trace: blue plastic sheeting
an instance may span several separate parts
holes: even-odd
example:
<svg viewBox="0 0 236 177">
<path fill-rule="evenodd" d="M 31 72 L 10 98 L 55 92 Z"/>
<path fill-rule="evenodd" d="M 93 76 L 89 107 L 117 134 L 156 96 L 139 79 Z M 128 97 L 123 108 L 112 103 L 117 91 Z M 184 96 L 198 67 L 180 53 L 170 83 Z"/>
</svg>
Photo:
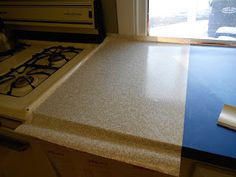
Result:
<svg viewBox="0 0 236 177">
<path fill-rule="evenodd" d="M 236 48 L 235 48 L 200 46 L 191 46 L 190 50 L 188 78 L 187 93 L 185 115 L 183 147 L 200 151 L 219 155 L 236 159 L 236 131 L 230 130 L 217 125 L 217 120 L 224 104 L 236 105 Z"/>
</svg>

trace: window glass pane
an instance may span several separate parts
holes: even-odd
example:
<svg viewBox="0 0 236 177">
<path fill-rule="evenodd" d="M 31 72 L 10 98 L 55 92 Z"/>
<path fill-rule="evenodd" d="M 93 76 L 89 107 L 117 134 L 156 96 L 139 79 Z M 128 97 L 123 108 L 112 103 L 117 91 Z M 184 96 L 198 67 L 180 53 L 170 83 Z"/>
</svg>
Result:
<svg viewBox="0 0 236 177">
<path fill-rule="evenodd" d="M 149 35 L 152 36 L 170 37 L 187 38 L 205 39 L 230 40 L 236 40 L 236 0 L 149 0 Z"/>
</svg>

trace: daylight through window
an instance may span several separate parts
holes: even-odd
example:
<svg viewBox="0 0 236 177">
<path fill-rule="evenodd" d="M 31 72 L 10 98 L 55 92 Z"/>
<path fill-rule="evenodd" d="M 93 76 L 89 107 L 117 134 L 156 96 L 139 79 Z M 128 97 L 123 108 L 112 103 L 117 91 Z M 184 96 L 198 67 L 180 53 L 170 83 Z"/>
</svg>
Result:
<svg viewBox="0 0 236 177">
<path fill-rule="evenodd" d="M 148 31 L 150 36 L 172 37 L 183 38 L 210 39 L 233 41 L 236 40 L 236 0 L 149 0 L 149 10 Z"/>
</svg>

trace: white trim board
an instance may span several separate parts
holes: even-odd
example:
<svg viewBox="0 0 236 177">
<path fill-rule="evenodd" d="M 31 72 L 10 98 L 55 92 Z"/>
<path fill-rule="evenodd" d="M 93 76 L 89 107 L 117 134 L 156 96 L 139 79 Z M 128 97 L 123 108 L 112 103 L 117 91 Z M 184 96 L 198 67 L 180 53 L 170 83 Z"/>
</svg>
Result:
<svg viewBox="0 0 236 177">
<path fill-rule="evenodd" d="M 116 0 L 117 6 L 118 27 L 118 32 L 119 34 L 130 35 L 147 35 L 147 7 L 148 1 L 146 0 Z"/>
</svg>

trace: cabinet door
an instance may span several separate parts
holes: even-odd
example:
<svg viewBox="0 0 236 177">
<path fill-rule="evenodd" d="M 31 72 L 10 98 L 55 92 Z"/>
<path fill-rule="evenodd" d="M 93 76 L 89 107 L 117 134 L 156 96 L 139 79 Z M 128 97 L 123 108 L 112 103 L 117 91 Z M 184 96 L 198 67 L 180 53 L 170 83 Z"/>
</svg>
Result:
<svg viewBox="0 0 236 177">
<path fill-rule="evenodd" d="M 171 177 L 171 176 L 154 171 L 146 169 L 125 163 L 105 158 L 76 150 L 71 149 L 61 146 L 42 141 L 42 146 L 47 153 L 48 157 L 53 165 L 55 170 L 60 177 Z"/>
<path fill-rule="evenodd" d="M 30 138 L 22 137 L 18 135 L 5 133 L 0 132 L 1 139 L 0 148 L 0 176 L 3 177 L 56 177 L 56 176 L 46 156 L 41 149 L 40 145 L 36 139 Z M 28 145 L 24 147 L 23 147 L 26 142 Z M 6 140 L 5 144 L 2 142 Z M 23 142 L 23 146 L 21 146 L 22 144 Z"/>
</svg>

